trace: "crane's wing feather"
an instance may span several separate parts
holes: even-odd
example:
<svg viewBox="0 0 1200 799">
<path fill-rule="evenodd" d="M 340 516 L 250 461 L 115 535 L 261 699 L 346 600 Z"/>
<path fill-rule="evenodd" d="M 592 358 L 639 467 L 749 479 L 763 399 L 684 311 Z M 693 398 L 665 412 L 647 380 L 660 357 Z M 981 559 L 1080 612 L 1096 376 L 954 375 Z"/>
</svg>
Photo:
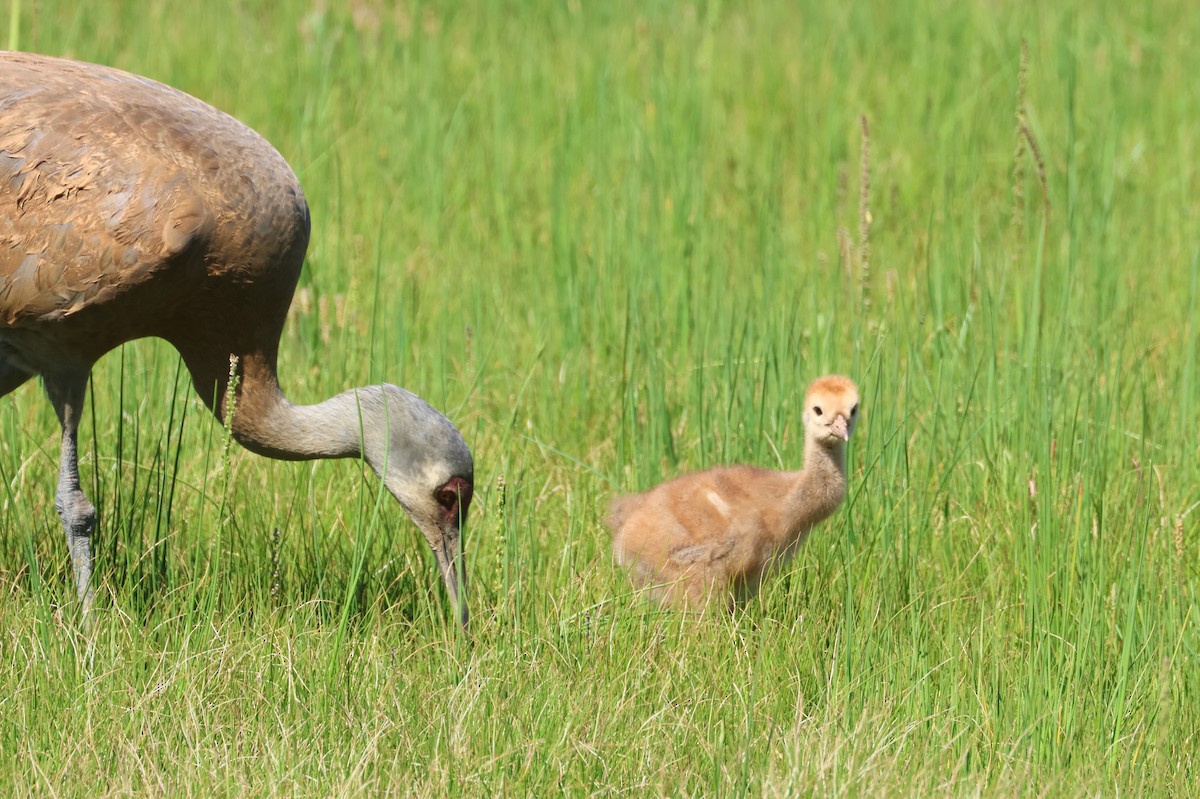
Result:
<svg viewBox="0 0 1200 799">
<path fill-rule="evenodd" d="M 188 109 L 203 104 L 157 83 L 112 71 L 105 92 L 91 91 L 96 73 L 77 74 L 62 62 L 7 56 L 0 63 L 0 326 L 14 327 L 68 316 L 140 284 L 202 239 L 211 215 L 187 175 L 196 173 L 197 161 L 216 156 L 197 147 L 194 132 L 188 131 Z M 179 164 L 181 149 L 171 140 L 187 137 L 191 147 L 184 150 L 193 163 Z M 163 102 L 163 92 L 171 92 L 175 107 Z"/>
</svg>

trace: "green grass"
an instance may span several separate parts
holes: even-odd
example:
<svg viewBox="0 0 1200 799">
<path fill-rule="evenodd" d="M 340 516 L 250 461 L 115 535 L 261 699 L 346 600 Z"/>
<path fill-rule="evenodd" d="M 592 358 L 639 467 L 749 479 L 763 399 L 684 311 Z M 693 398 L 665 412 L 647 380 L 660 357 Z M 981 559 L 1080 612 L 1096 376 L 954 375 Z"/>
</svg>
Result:
<svg viewBox="0 0 1200 799">
<path fill-rule="evenodd" d="M 0 793 L 15 795 L 823 796 L 838 795 L 1186 795 L 1200 782 L 1200 375 L 1200 155 L 1197 144 L 1200 20 L 1188 2 L 1047 5 L 923 0 L 913 3 L 331 3 L 159 4 L 47 0 L 10 6 L 21 27 L 7 36 L 22 48 L 111 64 L 175 84 L 255 126 L 295 165 L 313 209 L 313 245 L 281 349 L 282 381 L 295 401 L 314 402 L 349 386 L 389 379 L 420 393 L 455 419 L 475 452 L 478 484 L 468 534 L 473 641 L 455 635 L 423 540 L 360 464 L 270 462 L 233 448 L 193 395 L 173 351 L 159 341 L 130 344 L 97 365 L 82 440 L 84 478 L 100 511 L 97 568 L 101 598 L 93 636 L 78 632 L 54 494 L 58 434 L 50 407 L 33 384 L 0 402 Z M 756 602 L 734 617 L 683 618 L 639 603 L 612 562 L 601 522 L 609 495 L 716 462 L 798 465 L 802 450 L 799 397 L 810 378 L 832 370 L 855 376 L 865 393 L 847 503 Z M 1029 44 L 1025 123 L 1044 163 L 1049 215 L 1028 145 L 1014 167 L 1022 38 Z M 869 277 L 859 261 L 862 116 L 870 126 Z"/>
</svg>

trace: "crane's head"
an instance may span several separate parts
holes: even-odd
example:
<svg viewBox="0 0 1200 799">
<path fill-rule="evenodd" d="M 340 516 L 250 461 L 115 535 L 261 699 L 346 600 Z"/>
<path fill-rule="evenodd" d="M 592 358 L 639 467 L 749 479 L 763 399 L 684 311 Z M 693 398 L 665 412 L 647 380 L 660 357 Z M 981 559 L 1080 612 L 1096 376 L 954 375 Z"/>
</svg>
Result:
<svg viewBox="0 0 1200 799">
<path fill-rule="evenodd" d="M 381 392 L 387 447 L 372 446 L 365 428 L 366 459 L 380 475 L 385 485 L 420 529 L 432 549 L 451 602 L 462 626 L 466 628 L 468 621 L 465 557 L 462 544 L 462 533 L 473 494 L 473 458 L 461 434 L 447 418 L 419 397 L 399 387 L 384 385 Z M 364 424 L 368 415 L 364 404 Z"/>
<path fill-rule="evenodd" d="M 858 418 L 860 398 L 857 388 L 851 380 L 843 376 L 831 375 L 818 378 L 809 387 L 805 396 L 803 417 L 807 437 L 826 447 L 835 447 L 844 444 L 852 434 Z"/>
</svg>

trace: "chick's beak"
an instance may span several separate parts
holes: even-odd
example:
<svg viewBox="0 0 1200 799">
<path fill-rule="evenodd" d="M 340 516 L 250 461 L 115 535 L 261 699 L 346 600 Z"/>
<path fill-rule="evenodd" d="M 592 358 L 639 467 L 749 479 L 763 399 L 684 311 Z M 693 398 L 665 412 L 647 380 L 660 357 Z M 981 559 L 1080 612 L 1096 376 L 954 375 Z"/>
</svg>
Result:
<svg viewBox="0 0 1200 799">
<path fill-rule="evenodd" d="M 848 420 L 846 416 L 838 414 L 830 424 L 830 429 L 836 436 L 844 441 L 848 441 L 849 437 Z"/>
</svg>

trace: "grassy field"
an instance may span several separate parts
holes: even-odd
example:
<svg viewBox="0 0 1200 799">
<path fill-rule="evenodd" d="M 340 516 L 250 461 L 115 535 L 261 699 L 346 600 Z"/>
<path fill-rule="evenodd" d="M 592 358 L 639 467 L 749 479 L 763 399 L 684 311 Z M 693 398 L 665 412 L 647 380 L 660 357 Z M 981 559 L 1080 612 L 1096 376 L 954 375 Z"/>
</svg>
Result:
<svg viewBox="0 0 1200 799">
<path fill-rule="evenodd" d="M 173 84 L 239 117 L 270 139 L 296 168 L 313 210 L 313 245 L 281 349 L 282 382 L 294 400 L 311 403 L 353 385 L 388 379 L 422 394 L 456 421 L 475 453 L 477 489 L 467 537 L 473 623 L 469 642 L 452 625 L 427 546 L 361 463 L 275 463 L 232 448 L 190 388 L 175 352 L 159 341 L 132 343 L 98 364 L 82 436 L 84 482 L 99 507 L 97 623 L 91 637 L 79 632 L 54 500 L 59 438 L 51 407 L 32 383 L 0 402 L 0 794 L 59 796 L 539 796 L 1186 795 L 1200 785 L 1200 143 L 1200 17 L 1186 0 L 1118 4 L 918 0 L 914 3 L 406 2 L 145 3 L 12 0 L 4 40 L 23 49 L 111 64 Z M 801 393 L 811 378 L 833 370 L 855 376 L 865 394 L 846 504 L 753 604 L 735 616 L 683 617 L 640 603 L 613 564 L 602 520 L 610 496 L 716 462 L 799 466 Z"/>
</svg>

